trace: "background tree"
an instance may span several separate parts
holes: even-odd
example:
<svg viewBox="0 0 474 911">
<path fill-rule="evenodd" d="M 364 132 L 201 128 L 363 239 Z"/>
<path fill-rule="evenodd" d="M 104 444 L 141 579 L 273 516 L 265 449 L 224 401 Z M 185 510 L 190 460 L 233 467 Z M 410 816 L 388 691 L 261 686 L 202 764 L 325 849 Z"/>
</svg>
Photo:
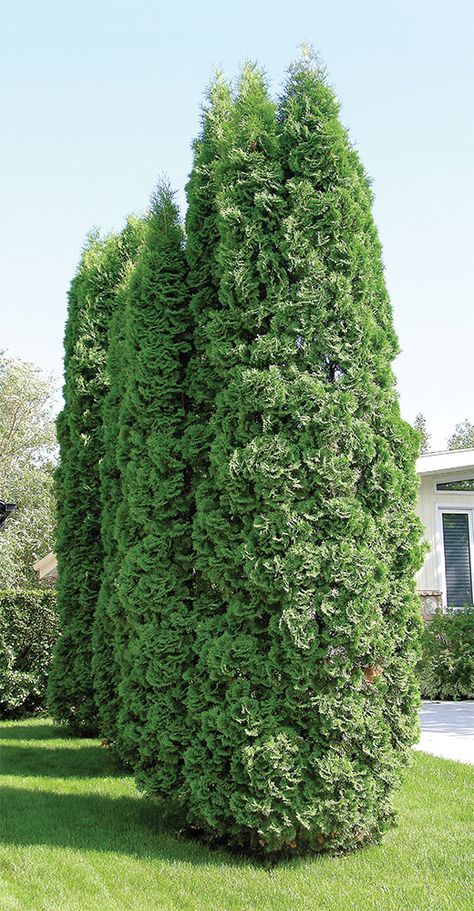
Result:
<svg viewBox="0 0 474 911">
<path fill-rule="evenodd" d="M 53 470 L 56 459 L 56 440 L 53 414 L 55 407 L 55 387 L 52 379 L 33 365 L 0 354 L 0 422 L 1 432 L 0 455 L 0 499 L 16 503 L 17 509 L 7 521 L 0 535 L 0 589 L 36 588 L 40 583 L 32 565 L 52 549 L 55 517 L 55 504 L 53 490 Z"/>
<path fill-rule="evenodd" d="M 430 451 L 431 441 L 431 435 L 428 431 L 426 418 L 423 413 L 419 412 L 416 416 L 414 421 L 413 426 L 419 435 L 420 441 L 420 454 L 424 454 Z"/>
<path fill-rule="evenodd" d="M 190 487 L 183 449 L 187 405 L 183 382 L 190 348 L 190 322 L 183 232 L 170 188 L 161 185 L 154 197 L 147 223 L 145 238 L 128 285 L 125 319 L 124 353 L 126 376 L 120 415 L 118 461 L 121 472 L 123 509 L 117 515 L 118 545 L 121 558 L 117 581 L 119 598 L 125 624 L 121 659 L 120 706 L 118 719 L 117 744 L 120 755 L 133 766 L 139 784 L 149 792 L 175 797 L 181 785 L 182 758 L 189 736 L 184 700 L 187 671 L 191 656 L 190 591 L 192 572 L 190 526 Z"/>
<path fill-rule="evenodd" d="M 474 447 L 474 425 L 467 419 L 456 425 L 454 432 L 448 440 L 448 450 L 454 450 Z"/>
<path fill-rule="evenodd" d="M 383 273 L 380 244 L 371 214 L 372 194 L 362 167 L 338 119 L 338 106 L 320 68 L 306 57 L 291 72 L 277 116 L 259 72 L 245 68 L 218 167 L 219 310 L 207 315 L 207 354 L 220 383 L 213 416 L 209 471 L 198 486 L 194 535 L 197 569 L 209 608 L 196 628 L 198 663 L 190 685 L 189 704 L 195 707 L 192 742 L 184 759 L 191 821 L 231 842 L 272 851 L 350 849 L 363 842 L 377 839 L 392 817 L 391 794 L 398 785 L 417 732 L 417 687 L 414 668 L 419 646 L 420 615 L 413 578 L 421 560 L 420 526 L 415 514 L 417 436 L 401 419 L 391 364 L 398 350 Z"/>
<path fill-rule="evenodd" d="M 103 240 L 95 233 L 89 237 L 69 293 L 69 308 L 65 336 L 65 368 L 64 407 L 57 424 L 60 453 L 60 464 L 56 483 L 58 514 L 56 550 L 58 559 L 58 578 L 57 593 L 62 632 L 54 653 L 48 688 L 49 709 L 56 721 L 69 723 L 76 731 L 91 731 L 97 728 L 97 714 L 94 698 L 92 676 L 92 629 L 103 565 L 103 550 L 101 538 L 101 507 L 99 465 L 104 452 L 102 422 L 102 410 L 107 387 L 106 359 L 109 326 L 116 304 L 116 288 L 122 277 L 124 258 L 120 236 L 112 235 Z"/>
<path fill-rule="evenodd" d="M 111 320 L 108 342 L 107 369 L 109 387 L 104 400 L 103 417 L 103 431 L 104 453 L 100 465 L 101 532 L 104 559 L 100 588 L 94 619 L 93 636 L 93 675 L 99 727 L 102 737 L 111 742 L 116 740 L 119 706 L 118 688 L 125 622 L 116 583 L 123 554 L 119 548 L 120 528 L 117 523 L 122 503 L 122 484 L 117 455 L 120 427 L 119 422 L 120 412 L 127 376 L 124 345 L 126 304 L 129 284 L 137 254 L 145 233 L 145 220 L 130 218 L 121 238 L 124 262 L 122 282 L 117 286 L 115 310 Z"/>
</svg>

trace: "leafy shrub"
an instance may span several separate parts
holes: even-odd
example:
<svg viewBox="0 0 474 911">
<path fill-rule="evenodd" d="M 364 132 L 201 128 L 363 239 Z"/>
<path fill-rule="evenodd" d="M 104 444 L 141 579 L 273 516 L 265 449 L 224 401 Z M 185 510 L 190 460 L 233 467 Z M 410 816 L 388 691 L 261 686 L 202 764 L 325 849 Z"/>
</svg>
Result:
<svg viewBox="0 0 474 911">
<path fill-rule="evenodd" d="M 55 602 L 55 592 L 49 589 L 29 591 L 0 591 L 0 718 L 15 718 L 43 707 L 46 691 L 52 649 L 59 632 L 59 625 Z"/>
<path fill-rule="evenodd" d="M 422 697 L 430 699 L 450 699 L 457 700 L 474 698 L 474 607 L 466 607 L 462 609 L 451 610 L 443 614 L 436 614 L 432 621 L 426 626 L 423 638 L 423 650 L 419 668 Z"/>
</svg>

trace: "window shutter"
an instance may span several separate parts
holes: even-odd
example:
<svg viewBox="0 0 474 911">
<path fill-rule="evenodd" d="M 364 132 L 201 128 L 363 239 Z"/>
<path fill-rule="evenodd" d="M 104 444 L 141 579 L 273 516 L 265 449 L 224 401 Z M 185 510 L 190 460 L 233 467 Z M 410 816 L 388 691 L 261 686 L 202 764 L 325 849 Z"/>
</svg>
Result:
<svg viewBox="0 0 474 911">
<path fill-rule="evenodd" d="M 443 532 L 447 593 L 447 606 L 452 607 L 458 607 L 468 604 L 472 604 L 472 589 L 469 518 L 467 513 L 443 513 Z"/>
</svg>

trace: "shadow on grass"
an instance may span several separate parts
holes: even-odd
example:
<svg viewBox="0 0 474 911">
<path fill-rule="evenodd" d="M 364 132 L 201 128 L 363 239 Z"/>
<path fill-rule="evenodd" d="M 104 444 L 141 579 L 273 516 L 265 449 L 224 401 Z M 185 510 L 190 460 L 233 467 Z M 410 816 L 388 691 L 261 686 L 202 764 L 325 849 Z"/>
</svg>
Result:
<svg viewBox="0 0 474 911">
<path fill-rule="evenodd" d="M 81 851 L 111 852 L 136 858 L 164 859 L 195 864 L 233 865 L 245 862 L 243 858 L 206 845 L 179 833 L 183 823 L 182 813 L 174 804 L 147 800 L 139 796 L 117 796 L 104 794 L 104 778 L 132 777 L 98 743 L 69 738 L 64 730 L 51 724 L 32 721 L 1 726 L 0 740 L 19 741 L 0 744 L 0 776 L 14 776 L 20 780 L 32 776 L 46 779 L 43 790 L 4 785 L 0 790 L 0 842 L 18 846 L 47 845 Z M 47 782 L 49 778 L 68 779 L 99 779 L 93 791 L 77 793 L 78 783 L 72 793 L 56 793 L 48 788 Z M 112 784 L 108 787 L 121 788 L 120 784 Z"/>
<path fill-rule="evenodd" d="M 180 818 L 175 807 L 157 803 L 138 797 L 108 797 L 101 794 L 57 794 L 45 791 L 33 791 L 26 789 L 5 787 L 0 789 L 1 841 L 6 844 L 21 846 L 45 845 L 83 851 L 111 852 L 131 857 L 180 861 L 198 865 L 242 865 L 246 859 L 210 847 L 179 834 Z"/>
<path fill-rule="evenodd" d="M 0 745 L 0 771 L 3 776 L 70 778 L 123 777 L 128 774 L 105 750 L 99 746 L 84 744 L 79 747 L 37 747 L 5 745 Z"/>
<path fill-rule="evenodd" d="M 52 722 L 47 723 L 35 720 L 21 722 L 2 722 L 0 729 L 0 740 L 16 740 L 37 741 L 57 739 L 72 739 L 72 734 L 67 728 L 57 727 Z"/>
<path fill-rule="evenodd" d="M 0 742 L 0 771 L 2 775 L 12 775 L 24 777 L 82 778 L 111 777 L 122 777 L 128 773 L 97 741 L 91 743 L 70 736 L 67 731 L 50 723 L 32 723 L 19 723 L 3 726 L 0 730 L 0 741 L 10 741 L 10 743 Z"/>
</svg>

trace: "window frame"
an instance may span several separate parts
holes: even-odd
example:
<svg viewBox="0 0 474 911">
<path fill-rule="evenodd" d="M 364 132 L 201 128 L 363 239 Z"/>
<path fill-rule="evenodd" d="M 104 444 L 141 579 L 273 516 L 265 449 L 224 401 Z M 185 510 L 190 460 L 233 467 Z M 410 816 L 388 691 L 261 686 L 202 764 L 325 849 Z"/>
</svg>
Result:
<svg viewBox="0 0 474 911">
<path fill-rule="evenodd" d="M 438 484 L 455 483 L 461 483 L 465 481 L 469 481 L 474 480 L 470 477 L 465 478 L 456 478 L 454 481 L 449 478 L 445 478 L 442 480 L 435 481 L 434 486 L 435 495 L 453 495 L 457 498 L 459 495 L 474 494 L 474 488 L 471 490 L 466 489 L 460 490 L 451 489 L 441 490 L 438 488 Z"/>
<path fill-rule="evenodd" d="M 440 504 L 437 507 L 437 528 L 442 550 L 440 565 L 439 567 L 441 574 L 443 602 L 445 607 L 448 608 L 447 599 L 446 561 L 444 541 L 443 514 L 460 514 L 468 516 L 470 559 L 471 587 L 471 601 L 474 605 L 474 506 L 470 507 L 451 507 Z M 463 606 L 450 606 L 450 609 L 456 610 Z M 453 490 L 448 493 L 467 493 L 464 491 L 454 492 Z"/>
</svg>

